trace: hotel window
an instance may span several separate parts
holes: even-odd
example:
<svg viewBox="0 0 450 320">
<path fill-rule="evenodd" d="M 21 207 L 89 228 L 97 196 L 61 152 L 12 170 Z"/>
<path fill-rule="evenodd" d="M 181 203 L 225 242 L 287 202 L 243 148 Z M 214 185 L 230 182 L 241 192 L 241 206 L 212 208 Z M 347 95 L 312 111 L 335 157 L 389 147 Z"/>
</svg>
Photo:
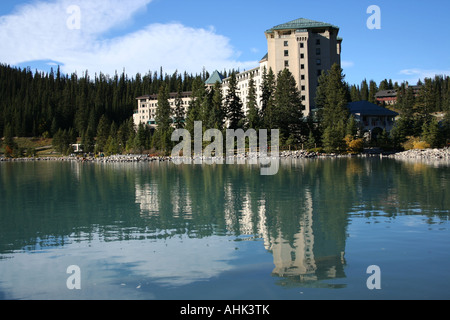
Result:
<svg viewBox="0 0 450 320">
<path fill-rule="evenodd" d="M 288 41 L 284 41 L 284 46 L 287 47 L 288 45 Z"/>
<path fill-rule="evenodd" d="M 320 70 L 319 68 L 317 71 L 317 76 L 321 76 L 322 72 L 321 68 Z"/>
<path fill-rule="evenodd" d="M 288 50 L 284 50 L 284 55 L 285 57 L 289 56 L 289 54 Z"/>
<path fill-rule="evenodd" d="M 301 101 L 305 101 L 306 99 L 305 95 L 302 95 L 301 99 L 303 100 Z"/>
<path fill-rule="evenodd" d="M 316 48 L 316 55 L 321 55 L 321 49 L 320 48 Z"/>
<path fill-rule="evenodd" d="M 305 80 L 305 75 L 301 75 L 301 80 Z"/>
<path fill-rule="evenodd" d="M 302 52 L 300 55 L 301 60 L 302 59 L 304 59 L 304 54 Z"/>
<path fill-rule="evenodd" d="M 304 69 L 304 64 L 301 64 L 301 69 Z"/>
<path fill-rule="evenodd" d="M 304 48 L 304 43 L 302 43 L 304 42 L 300 43 L 300 48 Z"/>
<path fill-rule="evenodd" d="M 307 90 L 306 89 L 306 88 L 303 84 L 301 87 L 302 92 L 303 91 Z"/>
<path fill-rule="evenodd" d="M 289 67 L 289 62 L 290 61 L 286 60 L 285 59 L 284 64 L 285 67 Z"/>
<path fill-rule="evenodd" d="M 316 65 L 319 65 L 317 66 L 321 65 L 321 59 L 317 59 L 316 61 Z"/>
<path fill-rule="evenodd" d="M 316 39 L 316 45 L 320 45 L 320 39 Z"/>
</svg>

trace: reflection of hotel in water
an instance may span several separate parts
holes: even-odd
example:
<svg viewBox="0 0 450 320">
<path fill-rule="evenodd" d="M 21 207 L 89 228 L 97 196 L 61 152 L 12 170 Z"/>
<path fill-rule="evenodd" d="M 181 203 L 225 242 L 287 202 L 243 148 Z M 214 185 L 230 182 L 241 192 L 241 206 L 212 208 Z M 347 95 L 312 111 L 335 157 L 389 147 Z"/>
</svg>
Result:
<svg viewBox="0 0 450 320">
<path fill-rule="evenodd" d="M 264 200 L 258 200 L 256 208 L 252 208 L 249 194 L 241 195 L 243 200 L 240 213 L 233 212 L 233 194 L 227 185 L 224 191 L 225 199 L 230 205 L 225 204 L 225 220 L 228 231 L 236 231 L 236 226 L 239 226 L 239 234 L 245 239 L 252 240 L 256 238 L 263 239 L 265 248 L 272 253 L 275 267 L 271 273 L 275 276 L 284 277 L 296 282 L 303 282 L 339 278 L 345 277 L 343 269 L 345 264 L 344 255 L 344 245 L 339 245 L 337 240 L 324 233 L 323 226 L 317 226 L 314 220 L 313 198 L 309 190 L 305 190 L 304 203 L 303 213 L 299 222 L 300 230 L 291 238 L 295 240 L 288 242 L 279 231 L 276 238 L 271 237 L 266 221 L 266 208 Z M 140 185 L 136 183 L 136 202 L 140 205 L 141 215 L 157 215 L 160 208 L 157 185 L 148 184 Z M 182 212 L 186 213 L 190 212 L 191 202 L 189 195 L 181 196 L 177 195 L 172 200 L 172 206 L 177 216 Z M 184 219 L 190 219 L 189 215 L 184 215 Z"/>
<path fill-rule="evenodd" d="M 268 249 L 273 253 L 275 267 L 272 274 L 283 277 L 288 277 L 299 282 L 339 278 L 344 277 L 343 268 L 345 263 L 344 258 L 344 248 L 340 248 L 335 244 L 339 241 L 318 235 L 320 228 L 315 227 L 315 222 L 313 218 L 313 201 L 310 191 L 305 191 L 305 204 L 304 213 L 301 217 L 299 232 L 295 234 L 293 244 L 280 237 L 272 241 Z"/>
</svg>

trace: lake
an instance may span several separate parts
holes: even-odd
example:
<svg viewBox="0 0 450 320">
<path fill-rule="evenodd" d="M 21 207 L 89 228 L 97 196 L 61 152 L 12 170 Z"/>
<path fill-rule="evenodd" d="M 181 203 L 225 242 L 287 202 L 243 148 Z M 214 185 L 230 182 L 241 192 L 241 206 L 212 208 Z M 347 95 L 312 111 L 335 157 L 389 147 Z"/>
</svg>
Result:
<svg viewBox="0 0 450 320">
<path fill-rule="evenodd" d="M 334 158 L 330 159 L 282 159 L 278 174 L 263 177 L 257 165 L 177 165 L 167 162 L 133 163 L 22 162 L 0 164 L 0 299 L 74 299 L 224 300 L 391 299 L 450 299 L 450 168 L 448 163 L 409 162 L 386 158 Z"/>
</svg>

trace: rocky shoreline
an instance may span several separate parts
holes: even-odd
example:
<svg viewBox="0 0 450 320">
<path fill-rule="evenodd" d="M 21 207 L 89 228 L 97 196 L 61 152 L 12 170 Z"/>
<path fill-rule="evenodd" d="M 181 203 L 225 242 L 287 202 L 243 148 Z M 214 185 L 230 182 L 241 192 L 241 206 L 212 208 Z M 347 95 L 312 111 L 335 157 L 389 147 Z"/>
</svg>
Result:
<svg viewBox="0 0 450 320">
<path fill-rule="evenodd" d="M 402 152 L 396 153 L 389 156 L 398 159 L 413 159 L 436 160 L 446 160 L 450 159 L 450 148 L 444 148 L 442 149 L 414 149 Z"/>
<path fill-rule="evenodd" d="M 415 149 L 402 152 L 386 154 L 386 153 L 368 151 L 358 154 L 329 154 L 304 151 L 281 151 L 279 154 L 280 159 L 306 159 L 329 158 L 369 157 L 387 157 L 397 159 L 414 159 L 437 160 L 450 160 L 450 148 L 442 149 Z M 173 161 L 174 159 L 169 156 L 145 155 L 136 155 L 131 154 L 127 155 L 115 155 L 102 157 L 86 156 L 88 157 L 78 156 L 44 157 L 16 158 L 0 158 L 0 162 L 23 162 L 46 161 L 84 162 L 105 163 L 125 163 L 148 162 L 158 162 Z M 213 160 L 217 161 L 219 158 L 203 157 L 191 157 L 192 163 L 196 160 L 209 161 Z M 248 155 L 239 155 L 234 157 L 235 160 L 255 159 Z M 269 152 L 268 157 L 272 156 Z"/>
</svg>

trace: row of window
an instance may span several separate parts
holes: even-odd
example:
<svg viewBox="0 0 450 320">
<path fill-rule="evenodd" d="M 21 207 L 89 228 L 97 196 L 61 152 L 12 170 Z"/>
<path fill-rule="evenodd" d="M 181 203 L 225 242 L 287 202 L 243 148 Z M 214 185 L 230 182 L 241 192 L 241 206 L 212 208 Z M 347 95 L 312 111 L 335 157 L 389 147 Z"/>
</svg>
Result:
<svg viewBox="0 0 450 320">
<path fill-rule="evenodd" d="M 316 45 L 320 45 L 321 44 L 321 40 L 320 39 L 316 39 Z M 289 41 L 285 40 L 287 41 L 284 41 L 284 46 L 287 47 L 289 46 Z M 305 38 L 297 38 L 297 41 L 304 41 L 306 40 L 306 36 Z M 300 42 L 300 48 L 304 48 L 304 42 Z"/>
<path fill-rule="evenodd" d="M 320 48 L 316 48 L 316 55 L 320 56 L 321 54 L 321 50 Z M 289 56 L 289 50 L 284 50 L 284 56 L 287 57 Z M 301 58 L 304 58 L 304 53 L 302 53 L 300 54 Z"/>
<path fill-rule="evenodd" d="M 146 105 L 142 103 L 140 107 L 142 108 L 149 107 L 157 107 L 158 105 L 158 103 L 156 102 L 154 103 L 149 103 Z M 189 101 L 187 100 L 181 100 L 181 104 L 184 105 L 188 105 L 189 103 Z M 175 102 L 173 101 L 169 101 L 170 105 L 173 106 L 175 105 Z"/>
<path fill-rule="evenodd" d="M 145 109 L 145 107 L 140 107 L 137 112 L 136 110 L 135 113 L 149 113 L 153 116 L 156 111 L 156 107 L 152 107 L 151 109 Z M 188 108 L 186 105 L 184 108 L 184 109 L 187 113 Z"/>
<path fill-rule="evenodd" d="M 319 56 L 321 55 L 321 48 L 316 48 L 316 55 Z M 289 50 L 284 50 L 284 55 L 285 57 L 289 57 Z M 321 59 L 316 59 L 316 65 L 319 66 L 321 65 Z M 284 65 L 287 69 L 289 66 L 289 61 L 287 60 L 285 60 Z M 300 59 L 304 59 L 305 58 L 305 54 L 304 53 L 300 53 Z M 284 41 L 284 45 L 286 48 L 289 44 L 289 42 L 288 41 Z M 316 45 L 320 45 L 320 39 L 316 39 Z M 304 48 L 304 44 L 302 41 L 300 44 L 300 48 Z M 304 69 L 304 64 L 301 64 L 301 69 Z M 319 76 L 321 72 L 318 72 L 318 74 Z"/>
<path fill-rule="evenodd" d="M 285 60 L 284 63 L 284 65 L 287 69 L 289 66 L 289 60 Z M 316 61 L 316 65 L 319 66 L 321 65 L 321 59 L 317 59 Z M 301 64 L 300 67 L 301 70 L 304 70 L 305 69 L 305 65 L 303 64 Z M 320 75 L 320 72 L 317 74 Z"/>
</svg>

